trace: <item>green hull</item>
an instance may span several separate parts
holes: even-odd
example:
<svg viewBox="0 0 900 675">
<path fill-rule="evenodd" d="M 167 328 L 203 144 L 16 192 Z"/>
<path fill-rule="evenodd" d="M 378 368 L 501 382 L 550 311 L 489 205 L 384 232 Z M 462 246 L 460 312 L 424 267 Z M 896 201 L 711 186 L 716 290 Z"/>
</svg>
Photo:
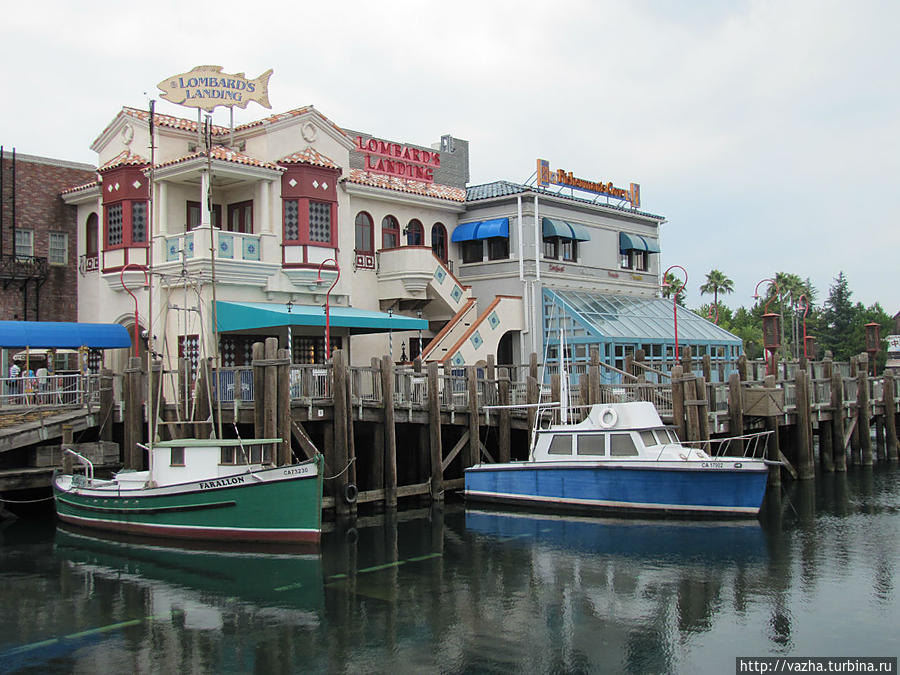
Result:
<svg viewBox="0 0 900 675">
<path fill-rule="evenodd" d="M 75 484 L 67 489 L 67 476 L 56 477 L 53 482 L 58 516 L 62 521 L 82 526 L 123 533 L 195 540 L 269 542 L 318 542 L 321 531 L 322 482 L 320 457 L 307 463 L 165 487 L 134 490 L 106 489 Z"/>
</svg>

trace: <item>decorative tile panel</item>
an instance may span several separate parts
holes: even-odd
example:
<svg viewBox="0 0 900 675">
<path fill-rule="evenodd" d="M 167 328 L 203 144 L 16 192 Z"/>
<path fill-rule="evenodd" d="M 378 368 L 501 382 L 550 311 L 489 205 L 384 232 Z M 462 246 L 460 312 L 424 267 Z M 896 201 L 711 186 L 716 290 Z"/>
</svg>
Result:
<svg viewBox="0 0 900 675">
<path fill-rule="evenodd" d="M 480 335 L 479 331 L 476 330 L 469 339 L 471 343 L 475 349 L 479 349 L 482 345 L 484 341 Z"/>
<path fill-rule="evenodd" d="M 243 237 L 242 244 L 242 257 L 244 260 L 255 261 L 260 261 L 259 240 L 257 237 Z"/>
<path fill-rule="evenodd" d="M 218 257 L 229 259 L 234 259 L 234 235 L 219 233 L 218 238 Z"/>
<path fill-rule="evenodd" d="M 459 302 L 460 298 L 462 297 L 463 293 L 461 289 L 458 285 L 454 285 L 454 287 L 450 294 L 454 301 Z"/>
<path fill-rule="evenodd" d="M 494 310 L 488 317 L 488 322 L 492 330 L 497 328 L 500 324 L 500 320 L 497 314 Z"/>
<path fill-rule="evenodd" d="M 451 364 L 456 367 L 460 367 L 465 365 L 465 361 L 462 355 L 458 351 L 451 359 Z"/>
<path fill-rule="evenodd" d="M 444 280 L 447 276 L 447 273 L 442 266 L 438 266 L 434 274 L 435 279 L 437 280 L 439 284 L 442 284 Z"/>
</svg>

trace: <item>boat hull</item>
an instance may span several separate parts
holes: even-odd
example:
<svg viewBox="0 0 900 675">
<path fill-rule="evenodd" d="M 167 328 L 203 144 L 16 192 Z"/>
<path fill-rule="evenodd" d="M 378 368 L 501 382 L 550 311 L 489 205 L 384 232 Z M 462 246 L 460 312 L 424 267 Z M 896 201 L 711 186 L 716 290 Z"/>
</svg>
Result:
<svg viewBox="0 0 900 675">
<path fill-rule="evenodd" d="M 607 462 L 569 464 L 528 462 L 477 466 L 465 470 L 465 499 L 475 502 L 482 501 L 569 511 L 626 511 L 630 512 L 751 517 L 758 514 L 765 492 L 768 472 L 763 462 L 721 461 L 712 462 L 656 463 L 651 467 L 639 462 Z"/>
<path fill-rule="evenodd" d="M 318 542 L 321 535 L 322 478 L 317 461 L 300 464 L 158 488 L 134 490 L 116 490 L 90 487 L 71 482 L 71 476 L 56 476 L 52 482 L 59 520 L 83 527 L 144 536 L 209 541 L 278 542 Z"/>
</svg>

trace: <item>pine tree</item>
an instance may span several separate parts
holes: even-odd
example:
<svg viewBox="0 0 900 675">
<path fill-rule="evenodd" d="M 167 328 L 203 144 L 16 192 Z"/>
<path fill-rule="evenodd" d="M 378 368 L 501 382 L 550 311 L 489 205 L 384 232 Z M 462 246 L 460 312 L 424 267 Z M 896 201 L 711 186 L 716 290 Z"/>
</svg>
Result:
<svg viewBox="0 0 900 675">
<path fill-rule="evenodd" d="M 834 360 L 845 361 L 860 352 L 859 346 L 856 342 L 855 328 L 860 319 L 860 307 L 855 307 L 851 301 L 851 293 L 845 274 L 841 271 L 830 288 L 828 297 L 824 304 L 823 318 L 825 323 L 825 332 L 821 337 L 821 343 L 825 349 L 831 349 Z"/>
</svg>

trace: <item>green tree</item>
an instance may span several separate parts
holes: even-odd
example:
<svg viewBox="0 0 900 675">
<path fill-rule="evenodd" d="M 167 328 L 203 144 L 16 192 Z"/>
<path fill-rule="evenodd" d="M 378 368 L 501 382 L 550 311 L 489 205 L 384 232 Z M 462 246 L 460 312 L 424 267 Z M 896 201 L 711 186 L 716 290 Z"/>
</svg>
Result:
<svg viewBox="0 0 900 675">
<path fill-rule="evenodd" d="M 667 272 L 664 278 L 662 288 L 662 294 L 664 298 L 672 298 L 675 294 L 675 301 L 680 306 L 684 307 L 683 295 L 684 281 L 671 272 Z"/>
<path fill-rule="evenodd" d="M 828 297 L 825 302 L 823 313 L 824 331 L 821 337 L 821 343 L 823 348 L 831 351 L 835 360 L 846 361 L 860 351 L 860 346 L 854 335 L 854 327 L 859 324 L 860 316 L 860 307 L 854 306 L 851 300 L 852 293 L 845 274 L 841 271 L 830 288 Z"/>
<path fill-rule="evenodd" d="M 700 291 L 701 295 L 710 294 L 714 295 L 713 305 L 719 308 L 718 297 L 719 293 L 727 294 L 733 292 L 733 281 L 720 271 L 716 269 L 712 269 L 706 276 L 706 282 L 700 286 Z"/>
</svg>

